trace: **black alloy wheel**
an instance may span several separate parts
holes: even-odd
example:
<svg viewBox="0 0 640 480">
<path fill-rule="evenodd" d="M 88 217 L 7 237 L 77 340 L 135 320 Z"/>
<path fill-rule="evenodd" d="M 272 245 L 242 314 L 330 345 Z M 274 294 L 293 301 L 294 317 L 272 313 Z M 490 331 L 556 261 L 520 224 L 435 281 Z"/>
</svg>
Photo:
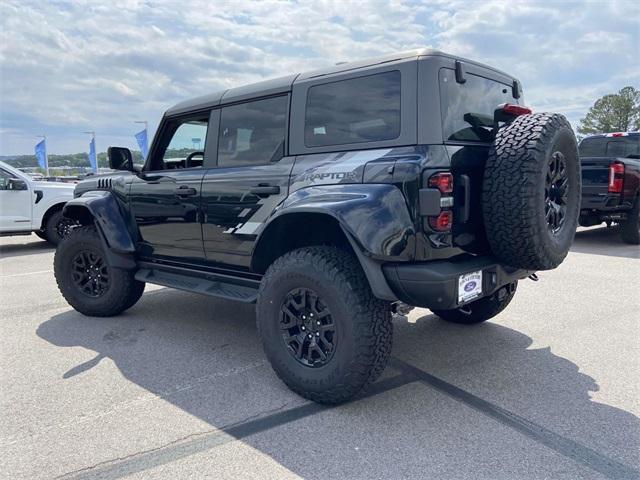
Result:
<svg viewBox="0 0 640 480">
<path fill-rule="evenodd" d="M 90 250 L 82 250 L 75 255 L 72 261 L 72 276 L 73 282 L 78 290 L 83 294 L 93 298 L 102 297 L 108 290 L 110 285 L 109 278 L 109 269 L 101 254 Z"/>
<path fill-rule="evenodd" d="M 69 234 L 74 227 L 78 226 L 77 222 L 71 219 L 63 217 L 56 225 L 55 228 L 56 232 L 60 238 L 63 238 Z"/>
<path fill-rule="evenodd" d="M 551 155 L 548 164 L 545 185 L 545 216 L 549 230 L 553 235 L 557 235 L 562 229 L 565 222 L 567 207 L 567 198 L 569 182 L 565 157 L 561 152 L 557 151 Z"/>
<path fill-rule="evenodd" d="M 336 350 L 337 330 L 329 309 L 316 292 L 308 288 L 297 288 L 290 291 L 282 302 L 280 320 L 280 326 L 283 340 L 289 353 L 300 363 L 308 367 L 317 368 L 326 365 L 331 359 Z"/>
</svg>

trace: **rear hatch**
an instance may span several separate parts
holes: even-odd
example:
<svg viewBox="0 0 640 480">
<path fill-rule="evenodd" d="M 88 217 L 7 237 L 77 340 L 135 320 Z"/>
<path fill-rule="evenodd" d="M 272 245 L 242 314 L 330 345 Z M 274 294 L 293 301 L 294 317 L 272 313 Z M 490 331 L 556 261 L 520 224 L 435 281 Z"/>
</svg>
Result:
<svg viewBox="0 0 640 480">
<path fill-rule="evenodd" d="M 494 76 L 491 71 L 485 71 L 486 77 L 467 72 L 462 83 L 457 80 L 455 71 L 450 69 L 441 69 L 439 73 L 443 138 L 451 163 L 451 171 L 454 177 L 454 199 L 452 232 L 453 236 L 453 245 L 471 253 L 487 253 L 490 249 L 486 238 L 482 210 L 482 185 L 486 160 L 495 132 L 494 115 L 498 106 L 503 104 L 522 105 L 523 101 L 519 84 L 513 79 Z"/>
</svg>

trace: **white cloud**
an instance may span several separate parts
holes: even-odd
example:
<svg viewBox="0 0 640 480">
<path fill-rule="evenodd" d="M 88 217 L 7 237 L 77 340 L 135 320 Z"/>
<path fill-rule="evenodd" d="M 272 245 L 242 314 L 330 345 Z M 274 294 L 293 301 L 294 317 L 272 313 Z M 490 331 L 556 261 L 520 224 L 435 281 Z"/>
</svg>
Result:
<svg viewBox="0 0 640 480">
<path fill-rule="evenodd" d="M 155 127 L 163 111 L 173 103 L 194 96 L 270 77 L 419 46 L 431 46 L 487 63 L 518 76 L 524 84 L 527 101 L 536 109 L 563 111 L 575 124 L 597 97 L 640 82 L 638 22 L 631 2 L 523 2 L 443 0 L 424 2 L 393 0 L 368 2 L 324 0 L 294 2 L 269 0 L 259 2 L 161 1 L 120 0 L 101 3 L 87 1 L 51 2 L 7 0 L 0 3 L 0 154 L 30 153 L 35 135 L 47 131 L 51 153 L 74 152 L 85 149 L 86 138 L 77 132 L 96 129 L 99 151 L 111 144 L 135 145 L 132 135 L 138 127 L 132 120 L 147 119 Z"/>
</svg>

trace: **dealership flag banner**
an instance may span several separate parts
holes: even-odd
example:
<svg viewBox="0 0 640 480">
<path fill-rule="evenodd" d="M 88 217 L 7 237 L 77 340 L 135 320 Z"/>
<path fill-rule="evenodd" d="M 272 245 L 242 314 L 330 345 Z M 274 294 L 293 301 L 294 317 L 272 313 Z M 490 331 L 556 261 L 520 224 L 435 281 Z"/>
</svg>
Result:
<svg viewBox="0 0 640 480">
<path fill-rule="evenodd" d="M 143 159 L 147 159 L 146 158 L 148 152 L 147 137 L 147 130 L 145 127 L 145 129 L 135 134 L 135 137 L 140 148 Z"/>
<path fill-rule="evenodd" d="M 92 139 L 89 145 L 89 161 L 92 169 L 96 174 L 98 170 L 98 169 L 96 153 L 95 146 L 95 138 L 92 138 Z"/>
<path fill-rule="evenodd" d="M 36 143 L 35 150 L 35 155 L 37 160 L 40 167 L 46 171 L 48 166 L 46 148 L 46 139 L 44 139 L 37 144 Z"/>
</svg>

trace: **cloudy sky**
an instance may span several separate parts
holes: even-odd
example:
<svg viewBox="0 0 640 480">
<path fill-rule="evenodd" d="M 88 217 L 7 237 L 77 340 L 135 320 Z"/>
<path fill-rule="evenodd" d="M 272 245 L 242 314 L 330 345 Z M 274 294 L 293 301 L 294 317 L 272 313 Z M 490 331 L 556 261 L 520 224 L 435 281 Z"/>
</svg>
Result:
<svg viewBox="0 0 640 480">
<path fill-rule="evenodd" d="M 539 2 L 447 0 L 413 1 L 398 0 L 357 2 L 324 0 L 294 1 L 268 0 L 257 2 L 198 0 L 189 1 L 113 0 L 104 1 L 2 0 L 0 4 L 0 155 L 32 153 L 36 135 L 47 133 L 49 153 L 73 153 L 87 150 L 88 137 L 79 132 L 95 129 L 99 152 L 110 145 L 135 146 L 133 135 L 139 128 L 133 120 L 148 120 L 153 133 L 165 108 L 183 99 L 275 76 L 421 46 L 432 47 L 487 63 L 517 76 L 523 83 L 527 104 L 537 109 L 563 112 L 575 125 L 597 98 L 629 84 L 640 88 L 640 24 L 637 7 L 630 1 L 573 2 L 548 0 Z"/>
</svg>

